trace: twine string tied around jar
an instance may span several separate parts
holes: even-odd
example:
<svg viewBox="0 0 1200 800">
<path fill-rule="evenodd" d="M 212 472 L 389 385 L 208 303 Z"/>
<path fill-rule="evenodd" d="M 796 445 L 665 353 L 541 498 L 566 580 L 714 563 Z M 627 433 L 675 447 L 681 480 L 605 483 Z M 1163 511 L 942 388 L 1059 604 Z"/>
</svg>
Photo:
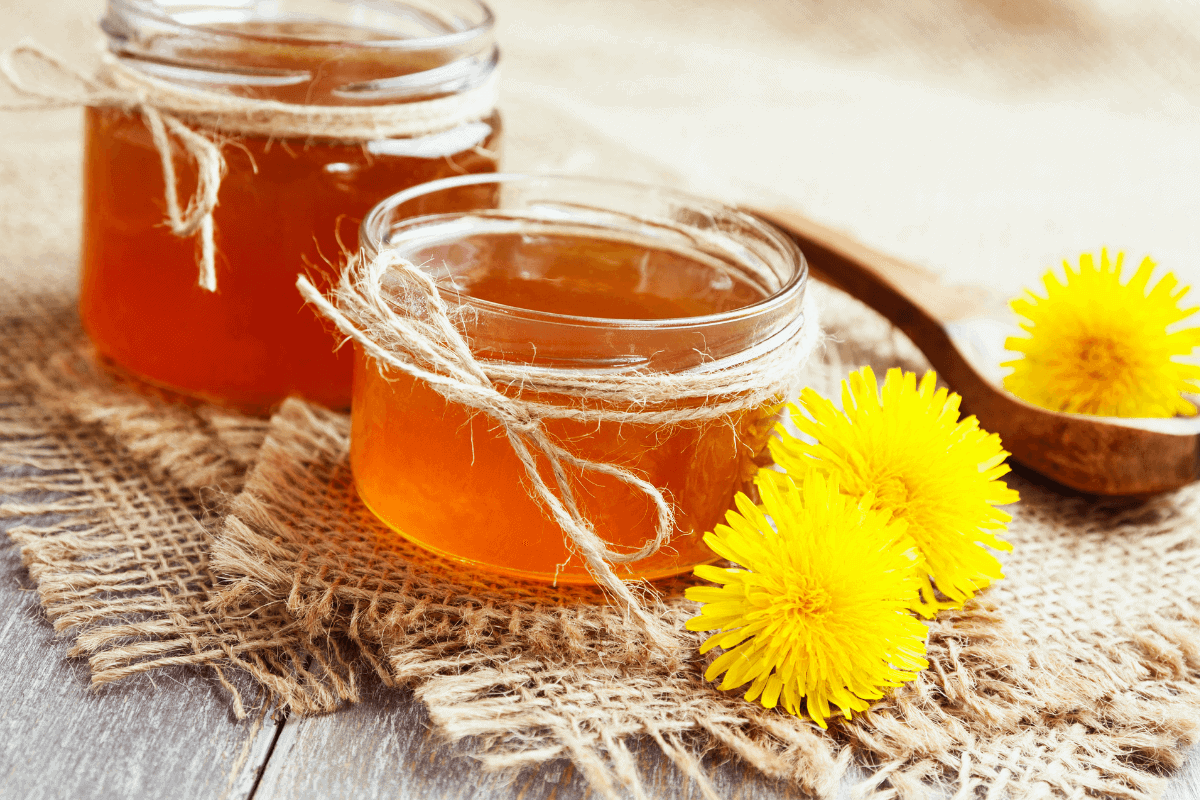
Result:
<svg viewBox="0 0 1200 800">
<path fill-rule="evenodd" d="M 432 134 L 486 117 L 496 106 L 497 76 L 495 69 L 479 86 L 454 94 L 421 101 L 367 106 L 317 106 L 243 97 L 177 85 L 137 69 L 111 53 L 104 53 L 93 76 L 78 70 L 35 41 L 26 39 L 0 54 L 0 75 L 12 90 L 34 102 L 0 105 L 0 110 L 17 111 L 91 107 L 114 108 L 142 114 L 162 164 L 168 229 L 178 238 L 198 237 L 199 286 L 208 291 L 217 291 L 215 235 L 213 215 L 226 165 L 220 147 L 224 139 L 243 135 L 270 138 L 321 138 L 347 143 Z M 179 178 L 173 160 L 173 142 L 177 142 L 197 167 L 197 186 L 185 205 L 179 199 Z"/>
<path fill-rule="evenodd" d="M 670 540 L 675 524 L 674 509 L 661 489 L 623 466 L 581 458 L 559 443 L 543 425 L 549 419 L 665 425 L 693 423 L 747 411 L 794 395 L 800 387 L 799 371 L 818 342 L 819 331 L 811 295 L 806 296 L 801 317 L 786 330 L 784 342 L 756 357 L 719 368 L 671 373 L 639 372 L 570 375 L 563 371 L 530 364 L 479 360 L 474 356 L 434 278 L 393 250 L 384 250 L 374 257 L 352 256 L 329 298 L 302 275 L 296 283 L 303 297 L 383 369 L 395 370 L 419 380 L 450 402 L 486 414 L 501 425 L 526 474 L 528 490 L 564 532 L 598 584 L 640 620 L 651 639 L 666 647 L 675 635 L 646 612 L 631 586 L 618 577 L 612 566 L 633 563 L 653 555 Z M 648 498 L 655 509 L 655 534 L 634 552 L 618 552 L 601 537 L 577 501 L 571 469 L 613 476 Z M 502 384 L 581 401 L 594 395 L 604 398 L 602 404 L 551 403 L 501 391 Z M 551 481 L 539 469 L 539 459 L 548 465 Z M 399 288 L 397 308 L 390 300 Z"/>
</svg>

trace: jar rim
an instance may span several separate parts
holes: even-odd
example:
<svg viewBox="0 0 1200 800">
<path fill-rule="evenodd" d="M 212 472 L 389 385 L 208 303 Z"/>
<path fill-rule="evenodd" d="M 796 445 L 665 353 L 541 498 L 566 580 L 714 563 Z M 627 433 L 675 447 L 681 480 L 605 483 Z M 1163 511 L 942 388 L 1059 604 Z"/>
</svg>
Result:
<svg viewBox="0 0 1200 800">
<path fill-rule="evenodd" d="M 759 301 L 733 309 L 704 315 L 655 319 L 632 319 L 582 316 L 529 309 L 474 297 L 439 282 L 439 291 L 448 301 L 477 310 L 495 313 L 532 322 L 547 322 L 559 325 L 620 331 L 690 329 L 747 320 L 762 315 L 769 315 L 802 298 L 808 282 L 809 270 L 806 259 L 794 241 L 763 220 L 738 208 L 682 191 L 631 181 L 571 175 L 506 173 L 485 173 L 457 176 L 424 183 L 389 196 L 374 206 L 360 224 L 360 247 L 367 258 L 373 257 L 388 246 L 395 221 L 388 216 L 400 206 L 415 199 L 441 191 L 475 185 L 530 182 L 575 183 L 593 187 L 643 192 L 673 199 L 695 208 L 717 211 L 731 215 L 777 249 L 778 254 L 794 264 L 792 274 L 775 290 Z M 403 218 L 398 222 L 406 228 L 414 227 L 444 215 L 434 214 Z"/>
<path fill-rule="evenodd" d="M 237 41 L 316 46 L 330 46 L 402 51 L 436 50 L 461 47 L 475 39 L 482 39 L 491 36 L 495 23 L 495 17 L 490 7 L 482 0 L 460 0 L 473 6 L 482 14 L 479 21 L 464 29 L 430 36 L 401 37 L 390 39 L 350 40 L 324 39 L 299 35 L 270 34 L 227 28 L 220 28 L 185 21 L 157 0 L 108 0 L 109 11 L 139 14 L 161 24 L 167 24 L 196 34 Z M 396 9 L 407 6 L 419 10 L 403 0 L 395 0 Z"/>
</svg>

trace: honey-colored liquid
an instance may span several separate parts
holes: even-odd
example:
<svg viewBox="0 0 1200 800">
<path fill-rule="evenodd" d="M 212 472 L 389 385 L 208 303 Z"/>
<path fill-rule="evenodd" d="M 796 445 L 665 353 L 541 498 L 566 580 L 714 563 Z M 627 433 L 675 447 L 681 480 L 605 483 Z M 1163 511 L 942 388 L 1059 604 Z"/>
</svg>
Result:
<svg viewBox="0 0 1200 800">
<path fill-rule="evenodd" d="M 307 273 L 323 291 L 335 280 L 342 255 L 339 241 L 354 247 L 359 223 L 373 204 L 398 191 L 428 181 L 465 173 L 496 171 L 500 131 L 498 114 L 465 128 L 417 139 L 348 144 L 325 140 L 236 138 L 221 147 L 227 165 L 214 215 L 217 291 L 209 293 L 198 285 L 197 240 L 176 238 L 165 225 L 164 181 L 159 154 L 141 117 L 118 110 L 89 108 L 85 116 L 84 221 L 80 310 L 83 324 L 101 354 L 137 376 L 189 395 L 249 408 L 265 408 L 294 393 L 333 407 L 345 407 L 350 399 L 352 360 L 349 350 L 335 351 L 336 342 L 327 325 L 305 306 L 294 285 L 298 274 Z M 213 55 L 253 66 L 312 71 L 317 78 L 267 90 L 238 88 L 238 92 L 291 102 L 341 102 L 332 88 L 358 76 L 365 80 L 395 72 L 395 63 L 364 59 L 316 68 L 287 46 L 268 43 L 248 52 Z M 184 203 L 195 186 L 195 166 L 178 147 L 174 157 Z"/>
<path fill-rule="evenodd" d="M 351 450 L 351 462 L 359 495 L 374 513 L 402 535 L 431 550 L 496 572 L 578 584 L 591 581 L 579 556 L 571 557 L 561 530 L 529 494 L 527 478 L 503 430 L 487 416 L 450 403 L 425 385 L 391 371 L 385 374 L 359 351 L 356 355 Z M 727 311 L 757 302 L 765 296 L 756 286 L 716 277 L 711 268 L 676 254 L 618 242 L 590 238 L 481 236 L 444 249 L 456 289 L 478 298 L 534 310 L 617 319 L 673 319 Z M 756 471 L 775 419 L 775 408 L 760 408 L 734 417 L 670 427 L 549 420 L 547 430 L 583 458 L 622 465 L 664 490 L 677 509 L 677 530 L 670 544 L 653 557 L 617 570 L 621 575 L 654 578 L 678 573 L 714 558 L 700 537 L 723 519 L 734 495 Z M 603 539 L 628 552 L 654 536 L 654 509 L 648 497 L 607 475 L 573 473 L 582 508 Z M 554 358 L 570 357 L 570 345 L 559 343 Z M 570 404 L 578 399 L 542 396 L 538 399 Z M 591 359 L 599 354 L 580 350 L 575 356 Z M 553 486 L 548 469 L 542 475 Z"/>
</svg>

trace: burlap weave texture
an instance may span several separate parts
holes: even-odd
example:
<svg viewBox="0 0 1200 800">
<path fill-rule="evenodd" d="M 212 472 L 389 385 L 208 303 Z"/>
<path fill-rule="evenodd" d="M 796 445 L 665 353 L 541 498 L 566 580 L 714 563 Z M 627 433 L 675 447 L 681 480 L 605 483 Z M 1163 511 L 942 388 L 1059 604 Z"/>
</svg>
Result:
<svg viewBox="0 0 1200 800">
<path fill-rule="evenodd" d="M 214 669 L 224 682 L 230 669 L 247 669 L 270 698 L 299 713 L 325 712 L 355 698 L 362 668 L 413 688 L 439 733 L 453 740 L 470 739 L 486 766 L 509 769 L 569 756 L 602 794 L 638 796 L 633 737 L 647 738 L 703 787 L 701 756 L 716 750 L 817 794 L 831 791 L 853 758 L 869 766 L 879 796 L 924 797 L 932 780 L 984 796 L 1153 796 L 1194 736 L 1194 709 L 1200 700 L 1200 620 L 1193 602 L 1200 593 L 1199 493 L 1194 488 L 1147 504 L 1106 505 L 1064 497 L 1022 481 L 1005 581 L 960 613 L 945 615 L 932 627 L 929 671 L 850 724 L 836 724 L 828 735 L 779 711 L 766 711 L 702 681 L 705 660 L 690 646 L 653 661 L 617 612 L 593 593 L 500 582 L 439 563 L 377 523 L 354 495 L 346 459 L 347 417 L 291 400 L 268 421 L 167 400 L 94 369 L 68 304 L 45 299 L 5 305 L 5 331 L 25 346 L 9 350 L 3 369 L 12 391 L 3 412 L 5 481 L 5 515 L 34 517 L 12 531 L 56 628 L 76 633 L 74 654 L 89 657 L 95 682 L 184 662 Z M 877 317 L 830 292 L 825 301 L 834 339 L 811 368 L 811 383 L 828 392 L 847 369 L 860 363 L 920 368 L 919 357 Z M 660 613 L 679 627 L 695 608 L 681 598 L 682 580 L 664 584 Z"/>
<path fill-rule="evenodd" d="M 981 282 L 1014 291 L 1059 258 L 1105 244 L 1149 252 L 1172 269 L 1188 268 L 1197 249 L 1195 132 L 1200 113 L 1197 5 L 1148 0 L 1135 3 L 956 1 L 804 3 L 793 0 L 563 3 L 552 0 L 495 0 L 508 64 L 507 107 L 510 170 L 568 169 L 688 187 L 709 196 L 797 207 L 886 250 L 942 270 L 951 282 Z M 212 615 L 217 586 L 209 548 L 267 430 L 261 419 L 246 426 L 211 409 L 176 410 L 97 385 L 74 361 L 80 339 L 72 300 L 79 221 L 78 121 L 67 113 L 11 118 L 0 141 L 0 224 L 6 245 L 0 256 L 0 512 L 23 521 L 19 542 L 56 626 L 76 633 L 99 681 L 125 674 L 131 643 L 154 645 L 134 662 L 143 670 L 175 659 L 227 668 L 227 645 L 292 707 L 317 711 L 354 696 L 355 636 L 388 674 L 413 684 L 445 734 L 481 734 L 480 749 L 498 762 L 542 760 L 570 745 L 592 774 L 632 775 L 618 744 L 644 721 L 613 715 L 614 704 L 646 694 L 624 665 L 606 660 L 622 680 L 587 684 L 599 668 L 525 658 L 471 663 L 466 624 L 432 601 L 423 606 L 446 623 L 438 648 L 372 640 L 342 588 L 314 583 L 293 601 L 325 630 L 346 630 L 345 638 L 310 642 L 287 608 L 290 582 L 252 600 L 254 616 Z M 828 737 L 725 698 L 693 697 L 691 709 L 664 708 L 695 675 L 667 685 L 641 716 L 669 716 L 663 739 L 683 758 L 717 742 L 768 772 L 823 786 L 853 756 L 866 763 L 882 795 L 930 796 L 921 779 L 942 775 L 962 797 L 1153 797 L 1194 735 L 1198 686 L 1196 489 L 1145 505 L 1100 507 L 1018 482 L 1022 495 L 1005 580 L 966 616 L 940 622 L 931 644 L 932 666 L 921 682 Z M 8 40 L 33 32 L 64 53 L 91 52 L 100 2 L 49 1 L 3 8 Z M 874 317 L 845 314 L 825 363 L 840 374 L 860 364 L 920 366 Z M 338 446 L 338 425 L 297 428 L 271 431 L 281 448 Z M 502 621 L 528 617 L 494 605 L 479 640 L 504 634 Z M 294 538 L 263 561 L 273 571 L 310 545 Z M 246 437 L 235 459 L 213 434 L 226 424 Z M 603 129 L 624 144 L 587 147 L 589 131 Z M 144 625 L 127 638 L 105 639 L 110 625 Z M 713 701 L 737 718 L 706 717 Z M 305 672 L 313 648 L 328 664 Z M 287 512 L 270 518 L 284 532 L 292 531 Z M 686 720 L 713 721 L 722 738 Z M 595 639 L 583 638 L 575 653 L 594 652 Z M 327 449 L 313 461 L 337 471 Z M 200 453 L 208 478 L 190 471 Z"/>
<path fill-rule="evenodd" d="M 637 783 L 630 737 L 649 737 L 694 780 L 705 783 L 699 757 L 713 749 L 736 755 L 764 773 L 818 793 L 831 790 L 853 756 L 868 764 L 881 795 L 923 796 L 931 779 L 997 796 L 1152 796 L 1193 735 L 1194 706 L 1200 698 L 1200 623 L 1192 601 L 1200 592 L 1200 546 L 1194 534 L 1200 499 L 1194 489 L 1152 503 L 1122 507 L 1063 497 L 1023 482 L 1005 581 L 962 612 L 945 616 L 932 627 L 930 671 L 865 715 L 824 735 L 803 721 L 753 706 L 702 681 L 705 660 L 687 646 L 664 660 L 650 660 L 617 611 L 591 592 L 502 583 L 440 563 L 381 526 L 356 499 L 345 459 L 348 427 L 345 416 L 291 400 L 268 422 L 209 407 L 172 403 L 94 369 L 66 304 L 34 303 L 32 320 L 8 305 L 5 329 L 26 344 L 4 363 L 14 399 L 4 408 L 4 463 L 36 468 L 6 478 L 3 490 L 23 498 L 4 505 L 6 515 L 53 514 L 12 530 L 57 629 L 77 632 L 74 654 L 89 656 L 96 683 L 174 663 L 249 670 L 272 698 L 302 714 L 328 710 L 357 697 L 356 675 L 365 666 L 414 689 L 440 733 L 454 740 L 472 738 L 484 764 L 507 769 L 570 756 L 600 791 L 618 797 Z M 919 358 L 878 319 L 832 293 L 825 299 L 835 338 L 811 371 L 812 383 L 827 392 L 852 364 L 920 366 Z M 665 584 L 660 612 L 678 626 L 694 611 L 677 582 Z"/>
<path fill-rule="evenodd" d="M 453 739 L 476 738 L 485 764 L 511 768 L 567 755 L 575 761 L 596 787 L 617 797 L 634 775 L 628 737 L 650 736 L 684 772 L 703 784 L 699 755 L 723 747 L 773 777 L 788 779 L 817 794 L 835 785 L 851 751 L 878 766 L 877 782 L 905 797 L 924 797 L 929 779 L 948 779 L 959 789 L 985 785 L 999 796 L 1029 796 L 1040 785 L 1069 798 L 1087 789 L 1109 795 L 1146 796 L 1158 781 L 1145 767 L 1173 763 L 1180 746 L 1191 738 L 1197 654 L 1191 632 L 1199 621 L 1176 592 L 1191 582 L 1199 555 L 1171 525 L 1181 507 L 1139 509 L 1139 520 L 1075 509 L 1075 519 L 1096 542 L 1091 545 L 1046 506 L 1062 500 L 1023 484 L 1033 508 L 1020 511 L 1013 538 L 1023 555 L 1010 559 L 1008 591 L 994 593 L 933 625 L 930 671 L 854 722 L 822 735 L 810 723 L 743 703 L 736 693 L 721 693 L 701 678 L 707 661 L 693 650 L 697 637 L 666 660 L 653 661 L 616 610 L 590 597 L 507 586 L 442 567 L 375 521 L 355 496 L 346 461 L 348 427 L 345 418 L 292 400 L 274 418 L 258 464 L 234 506 L 213 558 L 219 573 L 243 578 L 224 598 L 241 604 L 243 590 L 276 597 L 314 633 L 349 633 L 373 660 L 380 659 L 395 680 L 412 686 L 441 732 Z M 1165 592 L 1120 623 L 1095 610 L 1101 596 L 1109 609 L 1122 592 L 1105 582 L 1118 577 L 1133 547 L 1144 579 L 1156 571 Z M 694 611 L 677 586 L 667 584 L 659 612 L 679 627 Z"/>
<path fill-rule="evenodd" d="M 0 515 L 18 522 L 7 531 L 20 550 L 54 630 L 73 637 L 72 656 L 88 658 L 93 686 L 176 663 L 209 668 L 230 693 L 235 714 L 245 716 L 244 698 L 227 679 L 228 669 L 244 669 L 264 688 L 264 697 L 298 708 L 327 711 L 354 694 L 353 685 L 338 680 L 350 670 L 320 665 L 343 660 L 335 642 L 313 645 L 289 614 L 260 598 L 248 597 L 246 605 L 214 614 L 210 606 L 217 583 L 209 561 L 214 529 L 256 455 L 268 421 L 209 406 L 190 404 L 99 368 L 86 345 L 70 295 L 22 291 L 0 282 L 6 302 L 0 303 L 0 325 L 7 342 L 0 368 L 7 392 L 0 417 Z"/>
</svg>

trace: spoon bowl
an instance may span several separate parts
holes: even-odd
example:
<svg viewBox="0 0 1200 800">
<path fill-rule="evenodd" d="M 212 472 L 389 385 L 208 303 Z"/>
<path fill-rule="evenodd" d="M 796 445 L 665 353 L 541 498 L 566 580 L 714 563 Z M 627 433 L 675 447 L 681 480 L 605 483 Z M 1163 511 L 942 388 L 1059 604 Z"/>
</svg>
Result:
<svg viewBox="0 0 1200 800">
<path fill-rule="evenodd" d="M 999 366 L 991 364 L 987 346 L 972 345 L 995 335 L 998 315 L 986 292 L 976 288 L 946 285 L 929 271 L 875 251 L 848 236 L 815 223 L 792 210 L 751 211 L 780 228 L 795 241 L 805 254 L 813 277 L 841 289 L 877 311 L 907 335 L 924 354 L 942 379 L 962 397 L 962 410 L 976 416 L 982 428 L 997 435 L 1015 460 L 1060 484 L 1091 494 L 1115 496 L 1142 496 L 1175 490 L 1197 479 L 1200 442 L 1200 418 L 1149 419 L 1100 417 L 1057 412 L 1032 405 L 1005 391 L 990 375 Z"/>
</svg>

